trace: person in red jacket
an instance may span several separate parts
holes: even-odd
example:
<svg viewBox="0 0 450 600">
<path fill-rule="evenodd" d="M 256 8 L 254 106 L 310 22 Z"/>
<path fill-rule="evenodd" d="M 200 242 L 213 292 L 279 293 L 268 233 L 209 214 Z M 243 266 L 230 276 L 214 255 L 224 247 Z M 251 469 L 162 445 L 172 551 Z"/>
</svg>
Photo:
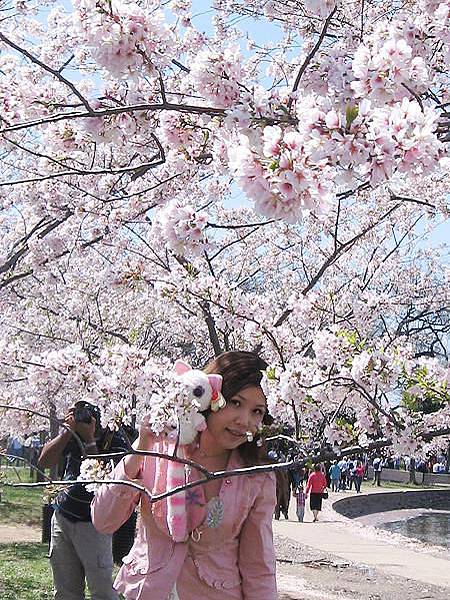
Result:
<svg viewBox="0 0 450 600">
<path fill-rule="evenodd" d="M 357 493 L 361 493 L 361 485 L 363 480 L 364 474 L 365 469 L 364 468 L 361 461 L 358 461 L 355 470 L 355 485 Z"/>
<path fill-rule="evenodd" d="M 314 471 L 309 476 L 306 488 L 306 494 L 310 493 L 310 508 L 313 514 L 313 522 L 317 522 L 318 518 L 318 514 L 322 508 L 322 495 L 327 486 L 326 478 L 321 469 L 320 464 L 314 464 Z"/>
</svg>

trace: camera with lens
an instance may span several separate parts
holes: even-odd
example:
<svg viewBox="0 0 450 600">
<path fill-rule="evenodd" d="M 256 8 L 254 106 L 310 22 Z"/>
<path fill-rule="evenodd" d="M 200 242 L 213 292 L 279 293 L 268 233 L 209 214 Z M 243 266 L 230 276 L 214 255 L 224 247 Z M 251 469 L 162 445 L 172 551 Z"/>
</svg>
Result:
<svg viewBox="0 0 450 600">
<path fill-rule="evenodd" d="M 76 422 L 89 424 L 94 416 L 93 411 L 87 406 L 76 406 L 74 412 L 74 418 Z"/>
</svg>

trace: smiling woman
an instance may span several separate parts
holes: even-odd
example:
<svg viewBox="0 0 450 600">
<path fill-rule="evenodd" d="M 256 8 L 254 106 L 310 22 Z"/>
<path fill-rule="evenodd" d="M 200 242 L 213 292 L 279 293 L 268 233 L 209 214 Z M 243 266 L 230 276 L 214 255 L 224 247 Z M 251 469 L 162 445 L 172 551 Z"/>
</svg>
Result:
<svg viewBox="0 0 450 600">
<path fill-rule="evenodd" d="M 241 434 L 243 422 L 248 417 L 247 427 L 244 431 L 245 441 L 241 439 L 237 447 L 240 456 L 245 466 L 253 466 L 267 461 L 267 455 L 266 448 L 260 442 L 259 430 L 261 425 L 270 425 L 273 420 L 268 411 L 265 397 L 260 386 L 263 373 L 267 367 L 267 363 L 254 353 L 241 351 L 223 353 L 208 364 L 205 368 L 205 373 L 217 373 L 223 376 L 222 394 L 227 402 L 226 407 L 217 416 L 225 414 L 231 421 L 227 426 Z M 210 409 L 205 414 L 208 421 L 208 429 L 214 425 L 214 419 L 210 426 L 209 417 Z M 235 411 L 231 411 L 234 406 Z"/>
<path fill-rule="evenodd" d="M 115 581 L 115 587 L 129 600 L 225 600 L 276 599 L 275 557 L 272 534 L 272 517 L 276 503 L 275 480 L 273 472 L 211 481 L 171 497 L 186 511 L 188 525 L 186 538 L 180 541 L 171 536 L 167 526 L 167 500 L 154 503 L 133 488 L 108 484 L 101 486 L 92 504 L 93 524 L 102 532 L 114 531 L 126 520 L 140 501 L 141 519 L 137 539 Z M 183 483 L 191 483 L 203 476 L 199 469 L 206 468 L 209 472 L 236 469 L 265 462 L 265 450 L 259 440 L 261 424 L 270 422 L 263 391 L 259 386 L 266 363 L 255 354 L 247 352 L 228 352 L 214 359 L 205 369 L 205 373 L 221 375 L 223 401 L 212 400 L 210 407 L 204 411 L 207 426 L 187 449 L 187 454 L 199 467 L 185 468 Z M 167 460 L 141 455 L 129 455 L 118 464 L 112 477 L 117 480 L 137 480 L 155 496 L 167 490 Z M 143 418 L 135 448 L 141 450 L 156 450 L 167 455 L 174 452 L 168 437 L 156 437 L 150 428 L 148 418 Z"/>
</svg>

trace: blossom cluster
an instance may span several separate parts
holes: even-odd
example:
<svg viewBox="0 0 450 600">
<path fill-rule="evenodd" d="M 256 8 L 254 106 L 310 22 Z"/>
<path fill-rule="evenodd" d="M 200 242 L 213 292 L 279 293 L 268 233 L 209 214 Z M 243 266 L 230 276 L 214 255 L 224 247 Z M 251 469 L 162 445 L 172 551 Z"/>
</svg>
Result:
<svg viewBox="0 0 450 600">
<path fill-rule="evenodd" d="M 313 14 L 317 15 L 322 18 L 328 17 L 331 12 L 335 9 L 338 2 L 337 0 L 305 0 L 304 3 L 306 9 Z"/>
<path fill-rule="evenodd" d="M 424 58 L 416 53 L 405 37 L 405 32 L 383 22 L 374 31 L 365 44 L 361 44 L 355 51 L 352 63 L 352 69 L 355 79 L 350 85 L 354 92 L 356 98 L 363 98 L 370 99 L 375 106 L 382 106 L 393 101 L 400 101 L 405 97 L 411 97 L 411 89 L 417 94 L 422 94 L 430 84 L 430 75 Z M 409 34 L 414 41 L 414 35 L 421 35 L 419 31 L 415 32 L 410 26 Z"/>
<path fill-rule="evenodd" d="M 113 469 L 113 465 L 112 461 L 106 463 L 104 460 L 92 459 L 86 459 L 81 462 L 80 469 L 80 473 L 77 479 L 81 482 L 86 481 L 96 481 L 96 483 L 90 483 L 85 486 L 88 492 L 96 492 L 101 485 L 101 481 L 107 479 L 110 475 Z"/>
<path fill-rule="evenodd" d="M 438 166 L 444 152 L 442 144 L 435 134 L 437 115 L 431 108 L 422 109 L 417 101 L 404 98 L 401 102 L 379 109 L 366 99 L 349 106 L 343 111 L 335 107 L 326 99 L 311 95 L 297 104 L 298 125 L 285 127 L 271 125 L 241 133 L 235 138 L 235 144 L 228 147 L 228 166 L 239 184 L 254 203 L 257 211 L 268 217 L 280 218 L 290 223 L 295 222 L 311 211 L 316 215 L 326 214 L 335 202 L 336 184 L 354 186 L 358 182 L 369 182 L 373 188 L 391 178 L 395 172 L 422 175 L 432 173 Z"/>
<path fill-rule="evenodd" d="M 221 51 L 202 50 L 197 54 L 192 63 L 190 69 L 190 78 L 195 88 L 201 91 L 203 97 L 208 101 L 212 102 L 214 106 L 219 107 L 227 108 L 236 104 L 240 98 L 242 93 L 240 82 L 247 80 L 247 74 L 242 64 L 242 58 L 238 46 L 230 46 Z"/>
<path fill-rule="evenodd" d="M 180 156 L 183 161 L 193 160 L 194 162 L 202 159 L 202 153 L 207 146 L 210 131 L 208 127 L 208 118 L 202 118 L 195 115 L 185 115 L 172 111 L 164 111 L 160 116 L 158 130 L 158 135 L 160 140 L 169 151 L 169 157 Z"/>
<path fill-rule="evenodd" d="M 163 237 L 169 248 L 178 254 L 185 252 L 196 255 L 204 251 L 208 246 L 208 240 L 206 236 L 207 214 L 201 211 L 196 211 L 191 205 L 185 205 L 180 201 L 175 199 L 162 209 L 159 212 L 153 226 L 155 232 Z"/>
<path fill-rule="evenodd" d="M 426 438 L 421 438 L 421 432 L 427 432 L 426 420 L 420 412 L 411 411 L 411 407 L 400 398 L 397 390 L 403 386 L 404 372 L 410 372 L 410 387 L 404 391 L 420 396 L 431 391 L 443 401 L 447 397 L 448 367 L 434 359 L 414 359 L 410 348 L 399 340 L 397 346 L 387 349 L 381 344 L 368 348 L 348 331 L 330 328 L 316 333 L 313 344 L 314 357 L 306 358 L 292 357 L 283 368 L 275 364 L 269 368 L 262 384 L 268 399 L 269 411 L 280 421 L 292 425 L 293 410 L 297 415 L 297 428 L 310 436 L 310 444 L 314 443 L 314 431 L 320 431 L 326 441 L 337 448 L 357 443 L 367 446 L 371 439 L 377 439 L 381 434 L 392 441 L 394 447 L 408 453 L 416 451 L 418 447 L 424 445 Z M 414 376 L 421 373 L 420 382 L 413 386 Z M 440 414 L 440 422 L 445 429 L 445 416 Z M 436 418 L 430 420 L 436 429 Z"/>
<path fill-rule="evenodd" d="M 269 126 L 264 128 L 261 138 L 256 140 L 256 145 L 253 145 L 249 136 L 240 135 L 236 141 L 236 145 L 228 148 L 229 167 L 236 180 L 250 199 L 254 201 L 256 211 L 267 217 L 273 217 L 285 220 L 289 223 L 296 223 L 305 213 L 312 212 L 319 214 L 325 212 L 331 203 L 332 197 L 332 182 L 327 176 L 326 170 L 320 171 L 318 165 L 309 162 L 301 135 L 294 131 L 283 131 L 279 126 Z"/>
<path fill-rule="evenodd" d="M 172 34 L 165 22 L 162 11 L 155 10 L 156 6 L 148 6 L 146 11 L 136 3 L 125 0 L 72 0 L 76 11 L 74 18 L 74 27 L 83 42 L 89 49 L 95 61 L 117 78 L 132 76 L 142 69 L 152 76 L 156 75 L 158 69 L 163 68 L 170 62 L 174 39 Z M 80 52 L 79 59 L 84 60 Z"/>
<path fill-rule="evenodd" d="M 25 408 L 33 408 L 28 401 L 35 395 L 51 394 L 53 401 L 58 398 L 59 409 L 63 412 L 67 410 L 74 400 L 70 390 L 77 390 L 76 399 L 86 401 L 98 406 L 101 412 L 102 425 L 115 430 L 120 425 L 130 425 L 137 414 L 139 423 L 144 415 L 148 415 L 150 425 L 155 434 L 159 434 L 165 430 L 171 431 L 177 429 L 179 416 L 185 415 L 193 421 L 199 408 L 188 381 L 176 374 L 172 363 L 167 359 L 149 358 L 146 353 L 136 347 L 120 345 L 102 350 L 96 361 L 92 361 L 79 345 L 68 345 L 59 350 L 45 351 L 32 357 L 31 361 L 23 359 L 21 367 L 26 379 L 26 396 L 21 396 L 20 404 Z M 0 350 L 5 357 L 16 351 L 4 344 Z M 85 467 L 90 469 L 97 466 L 95 461 L 91 462 Z M 17 355 L 16 360 L 21 363 Z"/>
</svg>

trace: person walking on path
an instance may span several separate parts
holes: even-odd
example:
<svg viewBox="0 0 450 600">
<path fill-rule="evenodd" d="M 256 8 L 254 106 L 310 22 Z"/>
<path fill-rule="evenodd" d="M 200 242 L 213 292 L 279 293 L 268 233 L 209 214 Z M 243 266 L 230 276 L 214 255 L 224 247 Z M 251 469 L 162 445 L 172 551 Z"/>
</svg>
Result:
<svg viewBox="0 0 450 600">
<path fill-rule="evenodd" d="M 362 465 L 361 461 L 357 461 L 357 463 L 355 469 L 355 485 L 356 491 L 357 493 L 361 493 L 361 486 L 363 479 L 365 470 L 363 465 Z"/>
<path fill-rule="evenodd" d="M 324 491 L 327 485 L 326 478 L 321 469 L 320 464 L 315 464 L 313 472 L 309 476 L 306 488 L 306 494 L 310 496 L 310 508 L 313 514 L 313 522 L 318 522 L 318 514 L 322 508 L 322 500 Z"/>
<path fill-rule="evenodd" d="M 276 498 L 277 498 L 274 516 L 276 520 L 279 520 L 282 512 L 286 521 L 289 517 L 289 507 L 290 501 L 291 489 L 289 481 L 289 476 L 287 472 L 279 470 L 275 472 L 276 480 Z"/>
<path fill-rule="evenodd" d="M 147 496 L 128 486 L 104 484 L 98 490 L 91 507 L 94 526 L 104 533 L 112 532 L 125 521 L 139 502 L 141 514 L 137 538 L 114 583 L 115 587 L 128 600 L 233 600 L 252 599 L 277 600 L 276 564 L 272 532 L 272 521 L 276 500 L 275 477 L 272 472 L 217 479 L 189 489 L 177 502 L 185 517 L 186 535 L 182 540 L 170 533 L 167 521 L 167 499 L 152 504 Z M 263 423 L 269 424 L 271 420 L 260 384 L 266 363 L 255 354 L 248 352 L 226 352 L 215 359 L 206 367 L 205 373 L 222 375 L 221 402 L 204 411 L 207 426 L 192 444 L 184 447 L 189 458 L 211 472 L 223 471 L 269 463 L 265 447 L 260 442 L 260 428 Z M 128 481 L 137 481 L 153 494 L 158 494 L 167 487 L 167 460 L 153 456 L 129 455 L 120 461 L 111 478 Z M 163 433 L 157 437 L 151 430 L 148 417 L 143 417 L 135 449 L 170 454 L 174 446 Z M 204 476 L 192 466 L 184 476 L 190 483 Z"/>
<path fill-rule="evenodd" d="M 303 522 L 304 518 L 305 506 L 306 497 L 303 486 L 303 483 L 300 483 L 298 487 L 294 491 L 294 496 L 296 499 L 296 509 L 297 517 L 299 522 Z"/>
<path fill-rule="evenodd" d="M 379 456 L 375 456 L 375 457 L 372 464 L 373 468 L 373 480 L 372 484 L 373 486 L 378 485 L 376 486 L 381 486 L 381 480 L 382 462 L 381 458 Z"/>
<path fill-rule="evenodd" d="M 344 458 L 338 462 L 338 463 L 340 470 L 340 480 L 339 487 L 341 491 L 345 491 L 347 488 L 348 466 L 348 461 Z"/>
<path fill-rule="evenodd" d="M 351 491 L 353 486 L 354 483 L 355 485 L 355 491 L 356 489 L 356 471 L 355 473 L 356 465 L 356 460 L 352 457 L 351 456 L 348 462 L 348 487 L 349 491 Z"/>
<path fill-rule="evenodd" d="M 335 492 L 339 491 L 340 475 L 341 471 L 337 461 L 336 459 L 331 466 L 329 470 L 331 485 L 331 489 L 334 493 Z"/>
</svg>

